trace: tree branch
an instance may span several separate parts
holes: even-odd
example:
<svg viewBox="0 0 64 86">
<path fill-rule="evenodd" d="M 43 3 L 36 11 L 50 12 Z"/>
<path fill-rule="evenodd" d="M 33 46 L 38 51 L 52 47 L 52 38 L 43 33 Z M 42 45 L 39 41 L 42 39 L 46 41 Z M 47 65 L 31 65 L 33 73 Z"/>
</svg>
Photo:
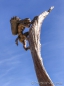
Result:
<svg viewBox="0 0 64 86">
<path fill-rule="evenodd" d="M 36 73 L 38 81 L 40 86 L 54 86 L 54 85 L 46 71 L 43 64 L 41 54 L 41 50 L 40 37 L 40 32 L 42 23 L 45 18 L 50 12 L 54 7 L 51 7 L 49 10 L 44 12 L 38 16 L 34 17 L 33 22 L 32 20 L 32 24 L 30 28 L 29 35 L 29 43 L 32 56 L 33 60 Z"/>
</svg>

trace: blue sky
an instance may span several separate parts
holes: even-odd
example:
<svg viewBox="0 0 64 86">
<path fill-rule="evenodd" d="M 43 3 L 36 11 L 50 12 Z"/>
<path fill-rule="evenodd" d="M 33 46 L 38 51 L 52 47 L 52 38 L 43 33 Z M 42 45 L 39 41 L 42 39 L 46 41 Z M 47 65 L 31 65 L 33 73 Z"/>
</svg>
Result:
<svg viewBox="0 0 64 86">
<path fill-rule="evenodd" d="M 37 82 L 37 80 L 36 76 L 32 59 L 31 55 L 30 50 L 26 52 L 23 48 L 22 44 L 19 41 L 19 45 L 18 48 L 15 44 L 15 40 L 17 36 L 12 35 L 10 25 L 10 21 L 11 17 L 16 16 L 20 17 L 22 19 L 27 17 L 31 19 L 32 20 L 34 16 L 38 15 L 44 11 L 49 9 L 52 6 L 56 7 L 52 10 L 52 11 L 46 18 L 43 23 L 41 31 L 41 43 L 42 45 L 41 50 L 42 50 L 41 52 L 44 64 L 45 67 L 50 77 L 54 83 L 55 85 L 60 86 L 64 86 L 64 66 L 63 68 L 64 60 L 64 0 L 0 0 L 0 86 L 32 86 L 31 82 Z M 39 85 L 35 83 L 34 86 L 38 86 Z M 57 84 L 58 83 L 60 84 Z"/>
</svg>

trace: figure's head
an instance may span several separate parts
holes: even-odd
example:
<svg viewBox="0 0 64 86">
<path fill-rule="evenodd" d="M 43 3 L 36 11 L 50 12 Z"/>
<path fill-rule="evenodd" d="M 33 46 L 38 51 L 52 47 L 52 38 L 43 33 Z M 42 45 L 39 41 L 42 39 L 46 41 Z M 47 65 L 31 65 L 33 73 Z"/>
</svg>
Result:
<svg viewBox="0 0 64 86">
<path fill-rule="evenodd" d="M 30 26 L 31 20 L 28 18 L 26 18 L 22 20 L 24 24 L 25 27 L 29 27 Z"/>
</svg>

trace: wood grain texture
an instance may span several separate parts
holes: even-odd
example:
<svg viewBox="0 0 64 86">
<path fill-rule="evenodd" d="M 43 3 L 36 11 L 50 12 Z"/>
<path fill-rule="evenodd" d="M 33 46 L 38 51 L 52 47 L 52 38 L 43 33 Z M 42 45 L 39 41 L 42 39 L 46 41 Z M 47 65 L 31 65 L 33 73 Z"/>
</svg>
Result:
<svg viewBox="0 0 64 86">
<path fill-rule="evenodd" d="M 39 86 L 54 86 L 54 85 L 48 74 L 45 69 L 42 59 L 41 54 L 41 50 L 40 37 L 41 26 L 43 21 L 46 17 L 51 11 L 54 7 L 51 7 L 49 10 L 44 12 L 38 16 L 34 17 L 32 24 L 30 28 L 29 35 L 29 40 L 28 38 L 29 42 L 30 48 L 33 60 L 35 70 L 36 74 L 38 80 Z"/>
</svg>

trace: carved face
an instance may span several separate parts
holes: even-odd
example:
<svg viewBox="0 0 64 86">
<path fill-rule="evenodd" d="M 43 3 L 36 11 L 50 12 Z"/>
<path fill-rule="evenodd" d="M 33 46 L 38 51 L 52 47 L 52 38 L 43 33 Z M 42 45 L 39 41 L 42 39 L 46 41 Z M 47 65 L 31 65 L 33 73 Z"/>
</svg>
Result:
<svg viewBox="0 0 64 86">
<path fill-rule="evenodd" d="M 28 27 L 28 29 L 31 22 L 32 21 L 28 18 L 26 18 L 21 20 L 20 21 L 20 25 L 21 23 L 24 27 Z"/>
</svg>

